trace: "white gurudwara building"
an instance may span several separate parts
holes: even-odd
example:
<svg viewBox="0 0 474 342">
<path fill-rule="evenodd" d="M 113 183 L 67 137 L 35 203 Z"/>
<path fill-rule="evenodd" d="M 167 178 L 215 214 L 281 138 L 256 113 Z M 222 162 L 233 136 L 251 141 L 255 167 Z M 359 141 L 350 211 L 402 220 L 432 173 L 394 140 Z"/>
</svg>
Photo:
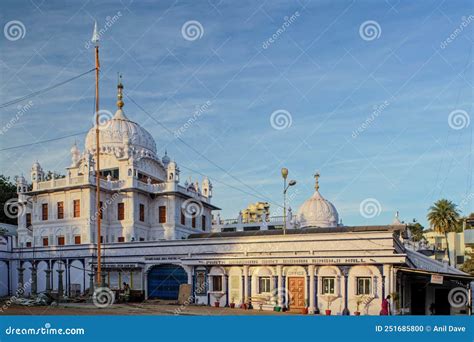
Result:
<svg viewBox="0 0 474 342">
<path fill-rule="evenodd" d="M 23 209 L 19 211 L 17 234 L 0 235 L 0 296 L 15 295 L 19 288 L 25 297 L 43 292 L 70 297 L 87 294 L 96 286 L 94 279 L 97 266 L 97 239 L 102 240 L 102 271 L 105 285 L 119 292 L 125 282 L 132 288 L 132 300 L 154 299 L 177 300 L 181 283 L 191 285 L 190 301 L 196 304 L 249 307 L 255 309 L 272 310 L 276 309 L 306 310 L 310 313 L 355 314 L 379 315 L 383 298 L 390 294 L 392 313 L 409 314 L 428 314 L 434 302 L 439 314 L 467 313 L 466 307 L 452 307 L 448 302 L 448 291 L 461 286 L 470 292 L 471 277 L 456 269 L 407 248 L 403 242 L 410 237 L 405 225 L 396 220 L 391 224 L 383 226 L 346 226 L 341 223 L 335 206 L 321 195 L 317 177 L 314 194 L 302 204 L 295 216 L 289 211 L 285 230 L 281 218 L 265 217 L 256 222 L 243 222 L 241 218 L 229 220 L 213 219 L 212 211 L 220 209 L 211 203 L 213 188 L 209 179 L 181 184 L 179 165 L 166 154 L 160 158 L 152 135 L 125 115 L 121 99 L 122 87 L 120 82 L 118 108 L 114 116 L 100 125 L 101 184 L 95 182 L 95 126 L 87 134 L 83 152 L 75 144 L 70 151 L 72 161 L 63 178 L 47 177 L 39 162 L 32 164 L 30 184 L 24 177 L 18 177 L 18 196 Z M 100 185 L 101 212 L 96 212 L 95 193 Z M 99 238 L 96 233 L 96 221 L 100 215 L 103 235 Z"/>
</svg>

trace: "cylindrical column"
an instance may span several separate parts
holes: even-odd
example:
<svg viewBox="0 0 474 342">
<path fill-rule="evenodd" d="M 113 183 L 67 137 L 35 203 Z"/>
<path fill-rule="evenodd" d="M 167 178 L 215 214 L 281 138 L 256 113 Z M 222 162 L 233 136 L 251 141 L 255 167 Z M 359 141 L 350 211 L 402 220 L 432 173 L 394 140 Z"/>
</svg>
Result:
<svg viewBox="0 0 474 342">
<path fill-rule="evenodd" d="M 249 285 L 248 276 L 249 268 L 248 266 L 244 266 L 244 303 L 247 303 L 248 305 L 249 299 Z"/>
<path fill-rule="evenodd" d="M 24 295 L 25 288 L 24 287 L 24 273 L 23 273 L 25 269 L 21 266 L 17 268 L 18 272 L 18 288 L 17 292 L 19 297 L 23 297 Z"/>
<path fill-rule="evenodd" d="M 309 275 L 309 312 L 310 314 L 314 314 L 315 310 L 315 284 L 314 280 L 315 266 L 313 265 L 309 265 L 308 269 Z"/>
<path fill-rule="evenodd" d="M 64 270 L 59 269 L 57 270 L 58 276 L 58 300 L 63 297 L 64 292 L 63 281 L 63 274 Z"/>
<path fill-rule="evenodd" d="M 225 307 L 228 307 L 229 305 L 229 282 L 228 275 L 224 275 L 224 282 L 225 296 Z"/>
<path fill-rule="evenodd" d="M 45 270 L 46 276 L 46 292 L 49 294 L 51 291 L 51 271 L 53 271 L 49 268 Z"/>
<path fill-rule="evenodd" d="M 31 294 L 34 296 L 38 295 L 37 294 L 37 271 L 36 266 L 33 262 L 31 269 L 30 267 L 31 273 L 32 282 L 31 287 Z"/>
<path fill-rule="evenodd" d="M 94 274 L 95 273 L 92 272 L 88 273 L 88 274 L 90 278 L 89 291 L 89 295 L 91 295 L 92 296 L 94 292 Z"/>
<path fill-rule="evenodd" d="M 283 306 L 283 297 L 284 293 L 283 289 L 284 285 L 282 285 L 282 267 L 283 266 L 279 265 L 277 267 L 277 275 L 278 279 L 277 281 L 278 283 L 277 287 L 278 289 L 277 294 L 278 302 L 278 306 L 281 307 Z"/>
</svg>

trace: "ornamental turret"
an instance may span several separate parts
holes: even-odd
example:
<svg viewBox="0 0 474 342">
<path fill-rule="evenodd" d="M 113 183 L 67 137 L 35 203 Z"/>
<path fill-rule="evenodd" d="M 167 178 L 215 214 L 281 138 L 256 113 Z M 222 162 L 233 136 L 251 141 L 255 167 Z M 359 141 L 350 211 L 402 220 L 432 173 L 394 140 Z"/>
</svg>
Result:
<svg viewBox="0 0 474 342">
<path fill-rule="evenodd" d="M 175 162 L 174 161 L 170 161 L 167 167 L 167 181 L 170 182 L 178 183 L 179 181 L 179 176 L 180 172 L 179 168 Z"/>
<path fill-rule="evenodd" d="M 44 181 L 44 177 L 45 177 L 43 169 L 42 170 L 41 166 L 37 160 L 33 165 L 31 171 L 31 179 L 33 183 Z"/>
<path fill-rule="evenodd" d="M 212 184 L 208 178 L 209 177 L 205 177 L 203 180 L 202 185 L 202 192 L 203 196 L 210 198 L 212 197 Z"/>
</svg>

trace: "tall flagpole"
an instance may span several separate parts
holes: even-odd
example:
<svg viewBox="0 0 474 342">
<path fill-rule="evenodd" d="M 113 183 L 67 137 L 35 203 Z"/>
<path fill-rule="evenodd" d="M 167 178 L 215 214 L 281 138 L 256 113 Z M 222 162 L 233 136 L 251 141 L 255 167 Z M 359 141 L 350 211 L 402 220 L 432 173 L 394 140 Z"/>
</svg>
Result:
<svg viewBox="0 0 474 342">
<path fill-rule="evenodd" d="M 101 217 L 100 194 L 100 156 L 99 149 L 100 145 L 99 132 L 99 72 L 100 68 L 99 59 L 99 37 L 97 27 L 97 22 L 95 22 L 93 35 L 92 37 L 92 41 L 95 45 L 95 65 L 96 69 L 95 76 L 95 100 L 96 98 L 95 105 L 95 123 L 96 127 L 95 131 L 96 135 L 96 166 L 95 170 L 96 176 L 96 206 L 97 234 L 97 273 L 96 282 L 102 286 L 101 281 Z"/>
</svg>

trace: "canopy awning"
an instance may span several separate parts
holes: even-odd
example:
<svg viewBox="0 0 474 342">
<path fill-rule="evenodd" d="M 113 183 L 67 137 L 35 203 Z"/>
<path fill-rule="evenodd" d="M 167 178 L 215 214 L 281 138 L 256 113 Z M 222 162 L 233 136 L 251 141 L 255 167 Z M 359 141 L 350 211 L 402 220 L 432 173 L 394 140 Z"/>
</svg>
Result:
<svg viewBox="0 0 474 342">
<path fill-rule="evenodd" d="M 415 274 L 424 275 L 428 276 L 435 275 L 443 276 L 444 278 L 461 280 L 470 281 L 474 281 L 474 275 L 464 274 L 447 273 L 443 272 L 437 272 L 419 269 L 415 269 L 406 267 L 395 267 L 396 270 L 406 273 L 410 273 Z"/>
</svg>

